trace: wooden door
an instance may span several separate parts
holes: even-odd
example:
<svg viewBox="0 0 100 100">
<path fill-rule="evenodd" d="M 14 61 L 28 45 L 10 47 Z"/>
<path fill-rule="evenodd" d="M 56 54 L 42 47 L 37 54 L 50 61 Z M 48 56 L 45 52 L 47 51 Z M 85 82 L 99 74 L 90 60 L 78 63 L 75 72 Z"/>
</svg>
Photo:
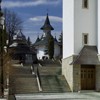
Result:
<svg viewBox="0 0 100 100">
<path fill-rule="evenodd" d="M 81 90 L 94 90 L 95 88 L 95 66 L 89 65 L 82 65 L 81 68 Z"/>
</svg>

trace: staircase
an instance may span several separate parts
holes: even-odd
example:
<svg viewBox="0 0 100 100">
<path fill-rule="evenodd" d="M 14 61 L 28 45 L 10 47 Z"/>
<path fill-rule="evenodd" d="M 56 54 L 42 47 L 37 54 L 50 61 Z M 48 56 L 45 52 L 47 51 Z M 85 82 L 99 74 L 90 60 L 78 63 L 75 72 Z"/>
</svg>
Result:
<svg viewBox="0 0 100 100">
<path fill-rule="evenodd" d="M 31 93 L 35 93 L 39 92 L 38 85 L 37 84 L 36 75 L 32 75 L 31 71 L 30 66 L 23 66 L 25 67 L 19 66 L 12 66 L 14 67 L 13 70 L 13 75 L 10 76 L 10 95 L 15 94 L 24 94 Z"/>
<path fill-rule="evenodd" d="M 40 60 L 39 63 L 44 66 L 49 67 L 61 67 L 61 62 L 60 64 L 59 60 L 54 60 L 49 59 L 45 60 Z"/>
<path fill-rule="evenodd" d="M 10 77 L 10 92 L 11 98 L 13 94 L 25 94 L 42 93 L 62 93 L 70 91 L 69 87 L 63 75 L 61 75 L 61 65 L 58 61 L 46 60 L 44 61 L 42 61 L 42 66 L 43 64 L 42 68 L 39 64 L 34 64 L 34 68 L 33 69 L 35 73 L 36 74 L 32 74 L 31 66 L 13 66 L 13 73 Z M 38 66 L 39 80 L 41 84 L 42 91 L 39 91 L 39 88 L 36 76 L 37 76 L 37 68 Z"/>
<path fill-rule="evenodd" d="M 61 75 L 61 67 L 48 67 L 44 66 L 46 67 L 39 67 L 39 71 L 40 75 Z"/>
<path fill-rule="evenodd" d="M 41 61 L 41 62 L 43 66 L 42 67 L 37 64 L 38 65 L 34 65 L 34 67 L 35 71 L 37 67 L 38 67 L 40 78 L 42 90 L 43 93 L 59 93 L 66 92 L 70 91 L 70 89 L 67 82 L 66 81 L 64 76 L 62 75 L 61 74 L 61 65 L 59 61 L 47 60 L 43 60 L 45 61 Z"/>
<path fill-rule="evenodd" d="M 29 78 L 24 77 L 26 78 L 17 78 L 15 82 L 15 91 L 16 89 L 15 93 L 18 94 L 26 94 L 29 93 L 27 94 L 38 92 L 38 87 L 36 78 L 32 78 L 28 77 Z"/>
<path fill-rule="evenodd" d="M 43 76 L 42 74 L 41 78 L 41 82 L 43 91 L 41 92 L 48 93 L 61 93 L 70 91 L 69 87 L 64 77 L 60 75 L 45 75 Z"/>
</svg>

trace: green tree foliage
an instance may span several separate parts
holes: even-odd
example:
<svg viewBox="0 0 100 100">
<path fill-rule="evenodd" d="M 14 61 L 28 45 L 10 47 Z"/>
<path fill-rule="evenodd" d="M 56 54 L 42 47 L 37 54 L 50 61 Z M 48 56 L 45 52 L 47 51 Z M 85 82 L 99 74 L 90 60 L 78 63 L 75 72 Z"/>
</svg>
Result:
<svg viewBox="0 0 100 100">
<path fill-rule="evenodd" d="M 48 39 L 48 50 L 49 58 L 52 59 L 54 55 L 54 40 L 53 36 L 50 35 Z"/>
<path fill-rule="evenodd" d="M 7 45 L 6 42 L 8 39 L 8 34 L 6 30 L 6 25 L 3 31 L 3 33 L 4 45 Z"/>
<path fill-rule="evenodd" d="M 31 41 L 29 36 L 27 39 L 28 46 L 29 45 L 30 46 L 31 45 Z"/>
<path fill-rule="evenodd" d="M 63 48 L 63 33 L 61 33 L 59 37 L 60 49 L 61 56 L 62 58 Z"/>
<path fill-rule="evenodd" d="M 59 37 L 59 42 L 62 43 L 63 39 L 63 37 L 62 32 Z"/>
<path fill-rule="evenodd" d="M 3 47 L 6 46 L 6 40 L 8 39 L 8 35 L 6 31 L 6 27 L 4 30 L 0 30 L 0 48 L 2 44 Z"/>
</svg>

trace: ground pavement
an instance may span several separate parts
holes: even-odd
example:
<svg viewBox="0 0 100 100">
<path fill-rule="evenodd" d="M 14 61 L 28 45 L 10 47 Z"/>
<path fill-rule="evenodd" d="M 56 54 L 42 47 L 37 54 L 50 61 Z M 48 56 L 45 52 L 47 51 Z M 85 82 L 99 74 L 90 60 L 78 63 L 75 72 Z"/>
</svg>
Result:
<svg viewBox="0 0 100 100">
<path fill-rule="evenodd" d="M 100 93 L 96 92 L 91 92 L 90 90 L 90 92 L 76 93 L 70 93 L 72 92 L 64 93 L 48 93 L 42 94 L 44 93 L 40 94 L 32 94 L 26 95 L 20 94 L 18 95 L 17 93 L 16 98 L 16 100 L 100 100 Z"/>
</svg>

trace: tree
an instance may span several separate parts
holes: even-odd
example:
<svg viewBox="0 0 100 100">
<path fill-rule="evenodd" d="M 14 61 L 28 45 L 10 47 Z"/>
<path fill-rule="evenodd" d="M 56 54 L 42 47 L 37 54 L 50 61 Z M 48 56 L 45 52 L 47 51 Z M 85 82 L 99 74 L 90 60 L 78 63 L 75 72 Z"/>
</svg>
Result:
<svg viewBox="0 0 100 100">
<path fill-rule="evenodd" d="M 18 30 L 22 29 L 22 20 L 21 19 L 16 13 L 6 9 L 4 11 L 5 23 L 7 32 L 12 35 L 13 34 L 17 32 Z"/>
<path fill-rule="evenodd" d="M 2 45 L 3 47 L 7 45 L 6 42 L 7 38 L 8 40 L 8 35 L 6 31 L 6 27 L 5 26 L 4 30 L 0 31 L 3 33 L 0 33 L 0 47 Z M 2 41 L 1 39 L 2 36 Z M 1 44 L 1 43 L 2 43 L 3 44 Z"/>
<path fill-rule="evenodd" d="M 27 42 L 30 47 L 31 44 L 30 37 L 28 37 Z"/>
<path fill-rule="evenodd" d="M 59 37 L 59 42 L 62 43 L 63 38 L 62 33 L 61 33 Z"/>
<path fill-rule="evenodd" d="M 48 39 L 48 50 L 49 58 L 52 59 L 54 55 L 54 39 L 52 35 L 50 35 Z"/>
<path fill-rule="evenodd" d="M 60 49 L 61 59 L 62 57 L 63 53 L 62 55 L 63 51 L 62 53 L 63 49 L 63 33 L 61 33 L 59 37 Z"/>
</svg>

